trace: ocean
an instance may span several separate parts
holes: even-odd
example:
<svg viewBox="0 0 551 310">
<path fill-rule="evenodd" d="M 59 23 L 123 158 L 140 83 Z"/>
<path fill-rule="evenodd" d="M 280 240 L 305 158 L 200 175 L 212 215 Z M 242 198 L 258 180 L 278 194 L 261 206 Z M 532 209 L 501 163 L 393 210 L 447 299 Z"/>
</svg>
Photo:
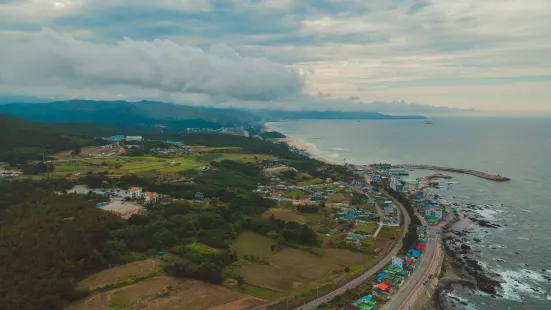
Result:
<svg viewBox="0 0 551 310">
<path fill-rule="evenodd" d="M 502 283 L 495 297 L 457 287 L 447 298 L 459 309 L 551 309 L 551 200 L 550 196 L 551 180 L 551 119 L 531 118 L 432 118 L 432 124 L 425 124 L 425 120 L 363 120 L 359 121 L 331 120 L 306 120 L 270 123 L 269 126 L 297 140 L 315 154 L 337 163 L 369 164 L 382 163 L 426 164 L 478 170 L 511 178 L 510 182 L 499 183 L 470 176 L 444 172 L 452 176 L 454 184 L 445 184 L 431 191 L 471 216 L 485 219 L 501 227 L 495 228 L 482 227 L 467 219 L 460 221 L 451 229 L 466 231 L 463 242 L 472 249 L 471 257 L 477 260 L 486 272 L 498 274 L 495 278 Z M 412 171 L 411 178 L 432 173 L 427 171 Z"/>
</svg>

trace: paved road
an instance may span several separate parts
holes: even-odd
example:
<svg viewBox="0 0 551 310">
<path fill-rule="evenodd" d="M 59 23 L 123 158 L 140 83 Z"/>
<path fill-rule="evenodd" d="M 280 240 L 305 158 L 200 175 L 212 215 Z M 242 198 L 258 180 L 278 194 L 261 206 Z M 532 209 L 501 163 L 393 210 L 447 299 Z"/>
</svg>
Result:
<svg viewBox="0 0 551 310">
<path fill-rule="evenodd" d="M 417 266 L 416 270 L 407 281 L 394 296 L 389 304 L 382 309 L 387 310 L 408 310 L 413 306 L 419 295 L 423 292 L 426 287 L 425 281 L 429 278 L 430 274 L 434 274 L 438 266 L 438 257 L 440 253 L 439 236 L 434 234 L 434 230 L 431 230 L 430 235 L 432 235 L 427 242 L 427 246 L 424 254 Z"/>
<path fill-rule="evenodd" d="M 398 243 L 394 247 L 391 251 L 384 259 L 358 277 L 352 280 L 346 284 L 335 290 L 302 306 L 295 308 L 295 310 L 305 310 L 316 309 L 320 305 L 342 294 L 348 290 L 354 288 L 358 286 L 374 275 L 383 268 L 391 261 L 392 257 L 397 255 L 400 250 L 402 246 L 402 240 L 405 235 L 410 222 L 410 218 L 406 210 L 401 204 L 397 204 L 401 211 L 403 215 L 405 228 L 403 230 Z"/>
</svg>

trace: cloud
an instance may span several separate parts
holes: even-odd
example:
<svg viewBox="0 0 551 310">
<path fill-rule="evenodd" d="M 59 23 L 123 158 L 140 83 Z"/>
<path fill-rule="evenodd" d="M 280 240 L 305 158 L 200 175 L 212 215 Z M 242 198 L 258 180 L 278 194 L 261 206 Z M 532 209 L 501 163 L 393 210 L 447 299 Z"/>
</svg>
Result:
<svg viewBox="0 0 551 310">
<path fill-rule="evenodd" d="M 241 57 L 235 50 L 223 44 L 214 45 L 205 50 L 190 46 L 182 45 L 166 40 L 138 41 L 127 38 L 115 44 L 101 44 L 78 40 L 71 36 L 62 34 L 46 28 L 26 39 L 9 42 L 2 42 L 0 50 L 0 78 L 2 83 L 23 86 L 59 86 L 81 88 L 119 85 L 150 89 L 167 92 L 195 93 L 218 97 L 245 100 L 273 100 L 298 94 L 302 88 L 302 78 L 296 71 L 262 58 Z"/>
<path fill-rule="evenodd" d="M 52 1 L 42 0 L 12 1 L 0 0 L 0 48 L 15 40 L 37 41 L 35 33 L 46 27 L 70 36 L 86 49 L 105 52 L 110 57 L 121 57 L 120 63 L 131 68 L 132 75 L 126 75 L 119 65 L 99 59 L 97 68 L 91 66 L 84 76 L 80 66 L 76 80 L 72 78 L 64 87 L 60 74 L 71 74 L 83 61 L 73 54 L 62 56 L 72 62 L 62 62 L 50 52 L 41 65 L 57 71 L 52 77 L 43 69 L 36 80 L 29 76 L 25 84 L 10 85 L 11 89 L 38 93 L 64 93 L 79 96 L 117 96 L 124 98 L 154 94 L 175 100 L 220 103 L 237 100 L 272 104 L 277 100 L 297 98 L 296 104 L 308 103 L 326 105 L 315 100 L 303 100 L 304 91 L 319 99 L 317 94 L 332 94 L 332 99 L 361 97 L 365 101 L 389 101 L 402 100 L 463 108 L 476 108 L 498 111 L 527 109 L 535 111 L 551 111 L 544 98 L 551 96 L 551 90 L 545 82 L 551 75 L 551 46 L 549 39 L 551 1 L 545 0 L 369 0 L 64 0 Z M 227 73 L 212 69 L 206 76 L 209 82 L 197 86 L 198 75 L 188 76 L 189 70 L 185 70 L 178 78 L 173 68 L 180 66 L 180 59 L 146 60 L 153 54 L 142 51 L 165 49 L 170 45 L 183 49 L 201 51 L 206 59 L 212 59 L 211 46 L 229 45 L 242 60 Z M 527 94 L 526 99 L 504 100 L 488 85 L 504 88 L 508 87 Z M 15 70 L 11 62 L 4 68 L 5 60 L 0 60 L 0 88 L 9 75 L 22 75 L 25 70 Z M 257 75 L 249 74 L 262 58 L 264 71 Z M 149 71 L 158 72 L 167 80 L 152 81 Z M 37 69 L 24 63 L 20 65 L 31 74 Z M 191 68 L 204 67 L 201 62 L 185 63 Z M 124 49 L 128 57 L 112 52 Z M 116 71 L 100 78 L 111 67 Z M 32 52 L 17 53 L 17 59 Z M 234 63 L 233 58 L 216 56 Z M 286 72 L 290 67 L 297 71 Z"/>
</svg>

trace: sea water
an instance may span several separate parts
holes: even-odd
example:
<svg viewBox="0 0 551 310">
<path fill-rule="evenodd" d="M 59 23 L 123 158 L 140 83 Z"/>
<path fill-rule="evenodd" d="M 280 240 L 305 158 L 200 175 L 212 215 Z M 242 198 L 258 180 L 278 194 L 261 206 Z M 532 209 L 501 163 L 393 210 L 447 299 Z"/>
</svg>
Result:
<svg viewBox="0 0 551 310">
<path fill-rule="evenodd" d="M 500 225 L 498 229 L 481 227 L 471 223 L 472 233 L 467 236 L 467 241 L 474 251 L 481 251 L 472 255 L 487 271 L 499 274 L 502 288 L 497 291 L 502 297 L 493 298 L 485 294 L 457 288 L 453 295 L 469 301 L 468 309 L 551 309 L 551 284 L 548 280 L 551 273 L 551 119 L 535 118 L 434 118 L 431 125 L 422 120 L 400 120 L 324 121 L 310 120 L 271 123 L 270 126 L 298 140 L 316 154 L 338 163 L 368 164 L 382 163 L 426 164 L 478 170 L 511 178 L 510 182 L 495 182 L 466 175 L 443 172 L 453 176 L 454 185 L 441 182 L 440 188 L 430 190 L 440 195 L 448 202 L 457 204 L 459 209 L 466 204 L 477 205 L 476 216 Z M 412 171 L 411 178 L 433 172 Z M 482 239 L 482 243 L 472 242 L 473 238 Z M 460 309 L 466 306 L 455 304 Z"/>
</svg>

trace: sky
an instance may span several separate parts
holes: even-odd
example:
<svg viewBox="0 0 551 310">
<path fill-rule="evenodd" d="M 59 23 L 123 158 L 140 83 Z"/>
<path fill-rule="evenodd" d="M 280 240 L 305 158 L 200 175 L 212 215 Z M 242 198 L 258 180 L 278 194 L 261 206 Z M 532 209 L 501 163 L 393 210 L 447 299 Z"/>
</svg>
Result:
<svg viewBox="0 0 551 310">
<path fill-rule="evenodd" d="M 396 101 L 462 109 L 474 109 L 503 114 L 551 114 L 551 0 L 211 0 L 0 0 L 0 93 L 56 98 L 120 99 L 133 100 L 150 99 L 190 104 L 262 108 L 354 110 L 363 108 L 369 102 L 383 103 Z"/>
</svg>

